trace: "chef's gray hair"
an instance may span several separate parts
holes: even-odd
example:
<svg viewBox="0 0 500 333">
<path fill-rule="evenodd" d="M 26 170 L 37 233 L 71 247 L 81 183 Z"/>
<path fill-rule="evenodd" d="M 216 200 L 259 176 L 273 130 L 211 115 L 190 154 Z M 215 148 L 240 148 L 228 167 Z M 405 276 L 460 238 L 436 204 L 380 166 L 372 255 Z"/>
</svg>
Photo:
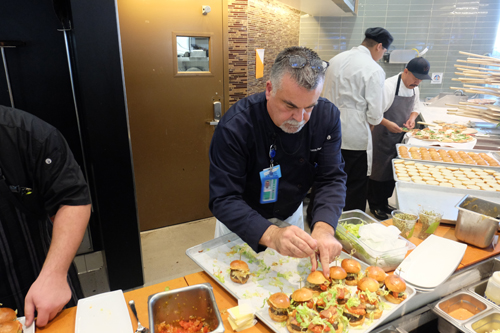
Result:
<svg viewBox="0 0 500 333">
<path fill-rule="evenodd" d="M 320 83 L 324 82 L 325 71 L 316 71 L 311 68 L 310 63 L 314 60 L 321 60 L 317 53 L 308 48 L 293 46 L 285 49 L 278 54 L 271 70 L 270 79 L 272 86 L 272 94 L 274 95 L 281 87 L 281 83 L 282 79 L 286 73 L 290 74 L 296 83 L 300 86 L 310 90 L 316 89 Z M 304 57 L 308 62 L 304 67 L 299 69 L 290 67 L 289 56 L 298 55 Z"/>
</svg>

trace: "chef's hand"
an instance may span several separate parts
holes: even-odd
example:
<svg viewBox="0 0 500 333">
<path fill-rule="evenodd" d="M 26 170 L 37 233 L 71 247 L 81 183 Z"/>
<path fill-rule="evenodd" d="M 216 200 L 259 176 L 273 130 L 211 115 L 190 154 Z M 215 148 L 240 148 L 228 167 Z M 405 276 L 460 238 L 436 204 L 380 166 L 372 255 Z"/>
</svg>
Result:
<svg viewBox="0 0 500 333">
<path fill-rule="evenodd" d="M 299 258 L 304 258 L 314 256 L 317 248 L 317 242 L 310 235 L 300 228 L 292 225 L 284 228 L 280 228 L 272 224 L 264 233 L 259 243 L 266 246 L 274 249 L 279 253 L 285 256 L 289 256 Z"/>
<path fill-rule="evenodd" d="M 33 323 L 35 308 L 37 312 L 37 316 L 36 327 L 43 327 L 58 314 L 69 301 L 71 297 L 71 292 L 67 280 L 67 275 L 45 273 L 42 271 L 30 288 L 25 299 L 25 307 L 26 327 L 29 327 Z"/>
<path fill-rule="evenodd" d="M 401 128 L 395 123 L 391 121 L 387 120 L 387 121 L 384 125 L 387 129 L 389 132 L 394 133 L 400 133 L 402 132 L 402 128 Z"/>
<path fill-rule="evenodd" d="M 329 267 L 330 263 L 334 261 L 337 256 L 339 256 L 342 250 L 342 246 L 338 240 L 334 237 L 335 231 L 332 226 L 324 222 L 319 221 L 314 224 L 314 227 L 311 236 L 317 241 L 318 247 L 319 257 L 321 264 L 323 268 L 323 272 L 326 278 L 329 278 Z M 312 271 L 316 270 L 318 266 L 317 260 L 316 255 L 310 257 L 312 265 Z"/>
<path fill-rule="evenodd" d="M 413 129 L 415 125 L 415 118 L 414 120 L 411 116 L 407 121 L 407 122 L 403 124 L 403 126 L 409 129 Z"/>
</svg>

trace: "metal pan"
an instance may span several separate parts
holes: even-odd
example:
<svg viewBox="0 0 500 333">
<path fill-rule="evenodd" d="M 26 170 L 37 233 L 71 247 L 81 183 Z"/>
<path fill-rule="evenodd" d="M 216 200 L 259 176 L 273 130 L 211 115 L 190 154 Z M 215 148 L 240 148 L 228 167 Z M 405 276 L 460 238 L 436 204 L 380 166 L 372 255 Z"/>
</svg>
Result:
<svg viewBox="0 0 500 333">
<path fill-rule="evenodd" d="M 236 235 L 232 233 L 193 247 L 186 250 L 186 255 L 196 263 L 222 287 L 237 299 L 248 299 L 256 309 L 256 316 L 276 333 L 288 333 L 287 328 L 273 321 L 269 316 L 267 305 L 263 305 L 266 297 L 281 290 L 276 284 L 277 279 L 282 281 L 283 292 L 289 294 L 294 290 L 299 288 L 299 277 L 305 278 L 310 272 L 310 263 L 308 258 L 300 259 L 285 257 L 275 253 L 271 249 L 261 252 L 251 259 L 245 256 L 241 259 L 248 262 L 250 270 L 255 273 L 258 269 L 263 273 L 254 279 L 252 278 L 244 285 L 234 283 L 230 279 L 226 270 L 232 260 L 239 259 L 239 255 L 227 254 L 234 245 L 243 246 L 247 245 Z M 416 293 L 414 288 L 408 285 L 406 291 L 408 298 L 400 304 L 386 303 L 391 307 L 385 310 L 381 318 L 374 320 L 372 324 L 360 328 L 356 333 L 366 333 L 371 331 L 401 307 L 405 308 L 410 300 Z M 290 276 L 283 277 L 277 274 L 291 264 L 296 266 Z M 365 263 L 354 258 L 360 262 L 363 271 L 369 266 Z M 215 276 L 213 272 L 222 272 L 225 278 Z M 349 258 L 348 254 L 342 252 L 339 259 Z M 347 286 L 353 294 L 358 288 Z M 261 269 L 264 264 L 269 269 Z"/>
<path fill-rule="evenodd" d="M 498 152 L 487 150 L 465 149 L 454 148 L 442 147 L 430 147 L 430 146 L 426 148 L 434 148 L 438 150 L 440 149 L 456 151 L 472 152 L 477 153 L 485 153 L 494 159 L 500 164 L 500 153 Z M 416 161 L 420 161 L 424 163 L 433 162 L 433 161 L 418 160 L 410 158 L 402 158 L 399 152 L 399 147 L 402 146 L 409 148 L 415 146 L 404 144 L 396 144 L 397 153 L 399 158 L 401 158 Z M 471 167 L 482 167 L 480 166 L 467 164 L 465 163 L 443 162 L 438 162 L 449 166 L 452 165 L 458 165 Z M 500 166 L 485 166 L 485 168 L 490 168 L 495 170 L 500 169 Z"/>
</svg>

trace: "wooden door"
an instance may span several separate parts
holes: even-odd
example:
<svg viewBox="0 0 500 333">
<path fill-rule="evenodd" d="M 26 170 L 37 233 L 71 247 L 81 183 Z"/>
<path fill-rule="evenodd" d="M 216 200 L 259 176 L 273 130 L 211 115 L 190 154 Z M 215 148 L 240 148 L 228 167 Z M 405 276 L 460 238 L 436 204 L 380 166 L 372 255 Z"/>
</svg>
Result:
<svg viewBox="0 0 500 333">
<path fill-rule="evenodd" d="M 209 191 L 208 187 L 209 169 L 208 151 L 214 128 L 209 122 L 214 119 L 214 103 L 220 102 L 224 111 L 223 84 L 223 11 L 222 0 L 117 0 L 125 81 L 140 227 L 141 231 L 157 228 L 208 217 L 212 215 L 208 208 Z"/>
</svg>

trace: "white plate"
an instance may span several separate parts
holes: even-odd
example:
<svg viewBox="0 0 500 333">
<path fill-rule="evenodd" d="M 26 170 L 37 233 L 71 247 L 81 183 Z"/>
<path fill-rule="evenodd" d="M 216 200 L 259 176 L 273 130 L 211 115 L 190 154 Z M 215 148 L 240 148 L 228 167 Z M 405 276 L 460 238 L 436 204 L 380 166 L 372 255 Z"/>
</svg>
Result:
<svg viewBox="0 0 500 333">
<path fill-rule="evenodd" d="M 132 325 L 127 306 L 122 290 L 109 292 L 78 300 L 75 327 L 75 333 L 107 333 L 112 332 L 129 333 L 133 332 Z"/>
<path fill-rule="evenodd" d="M 418 288 L 427 289 L 433 289 L 442 283 L 455 271 L 462 259 L 468 245 L 433 235 L 431 235 L 413 250 L 408 257 L 403 260 L 396 270 L 396 274 L 400 275 L 404 279 Z"/>
<path fill-rule="evenodd" d="M 18 319 L 19 323 L 20 321 L 23 327 L 23 333 L 35 333 L 35 321 L 33 321 L 32 325 L 28 328 L 26 328 L 25 323 L 25 317 L 19 317 Z"/>
</svg>

